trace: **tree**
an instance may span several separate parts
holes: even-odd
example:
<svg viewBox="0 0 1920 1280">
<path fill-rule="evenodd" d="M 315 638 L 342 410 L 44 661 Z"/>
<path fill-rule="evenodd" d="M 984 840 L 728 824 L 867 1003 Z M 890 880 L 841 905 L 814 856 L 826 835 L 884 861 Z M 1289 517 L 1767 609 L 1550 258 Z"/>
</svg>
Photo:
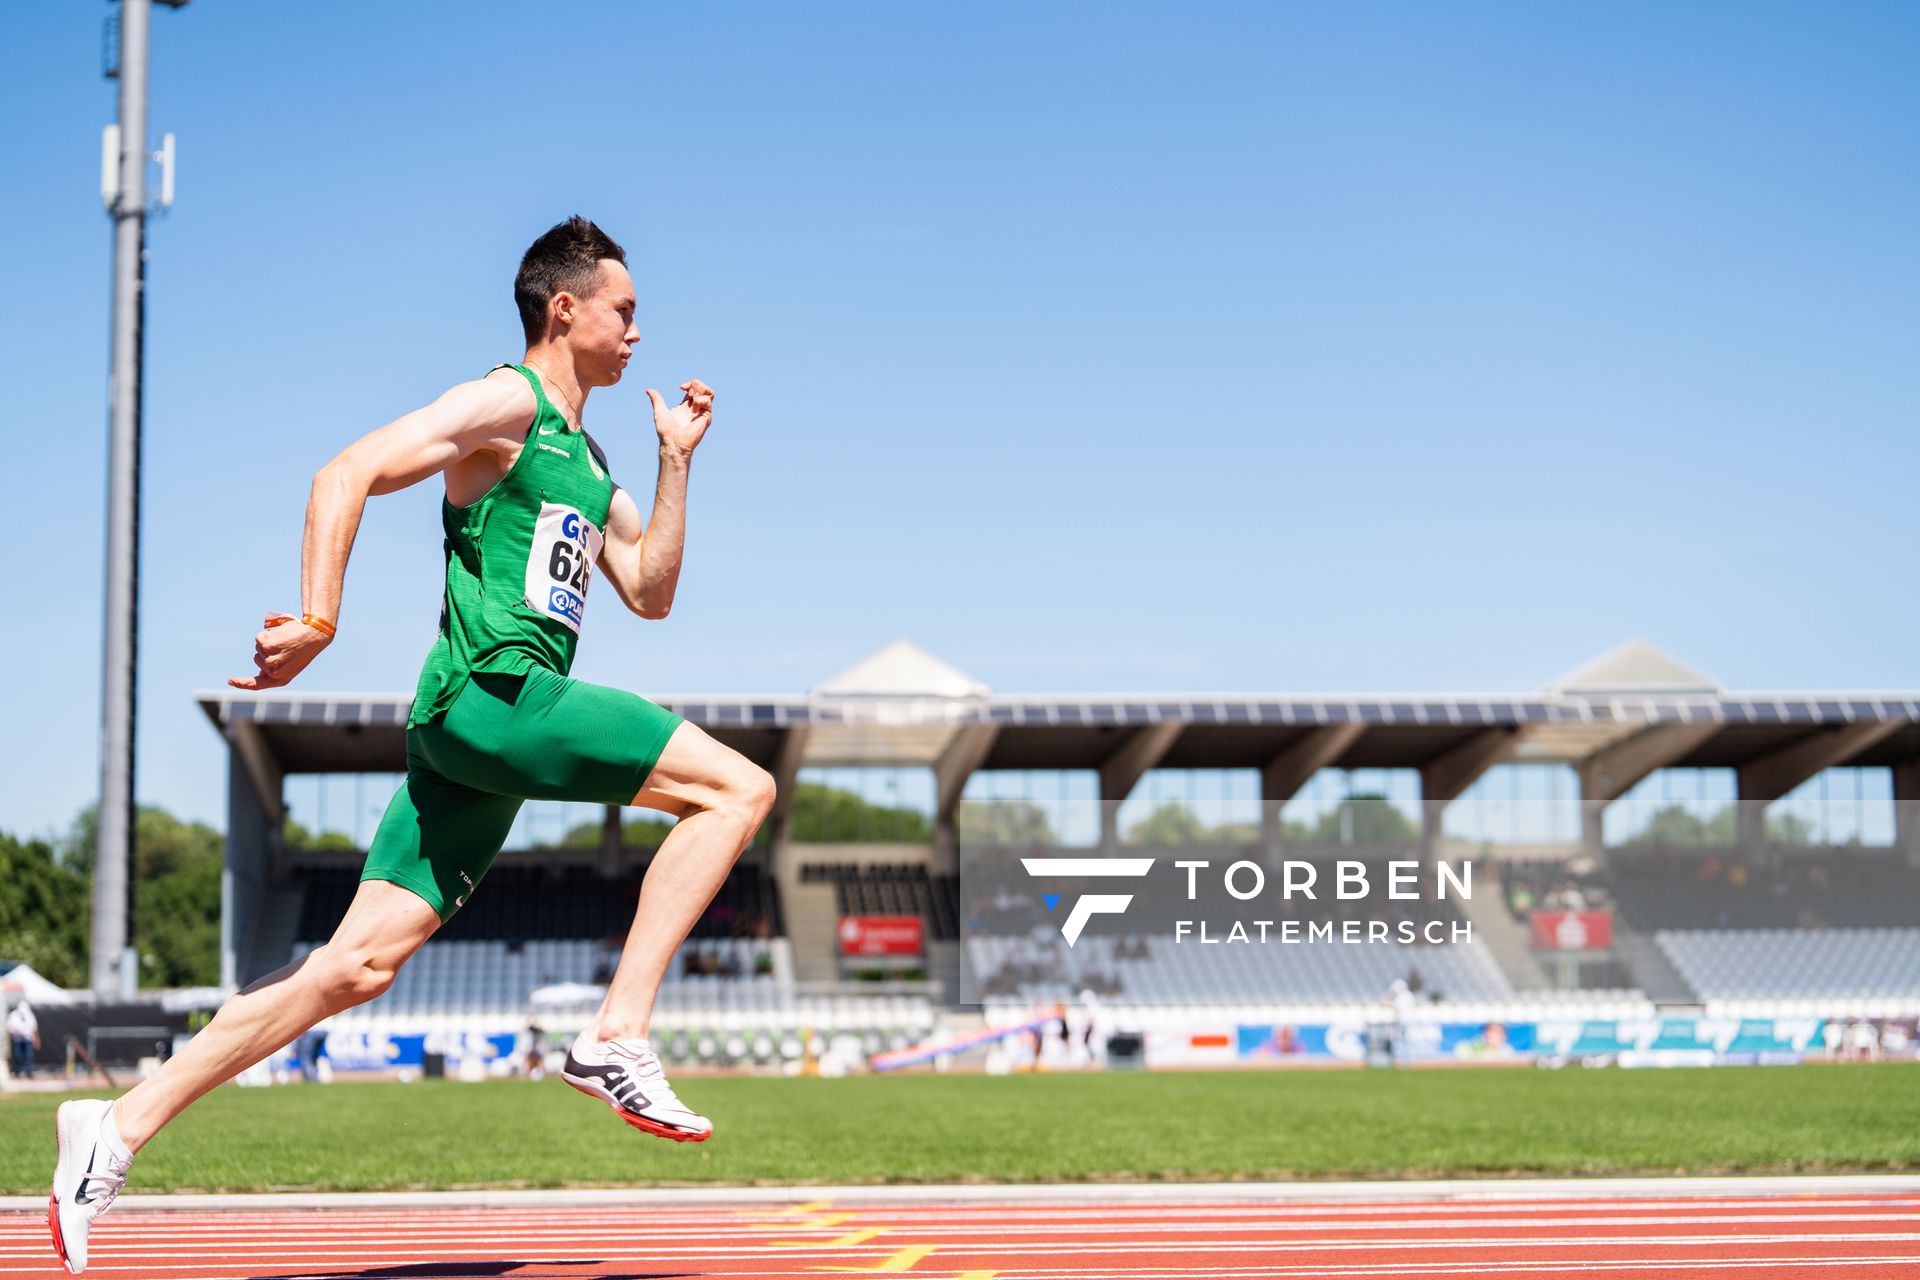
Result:
<svg viewBox="0 0 1920 1280">
<path fill-rule="evenodd" d="M 795 787 L 789 813 L 795 838 L 809 842 L 929 843 L 934 838 L 930 816 L 916 809 L 872 804 L 853 792 L 813 782 L 801 782 Z M 659 816 L 623 820 L 621 840 L 623 848 L 657 849 L 676 825 L 675 819 Z M 603 823 L 598 819 L 568 828 L 559 841 L 562 848 L 597 849 L 603 838 Z M 752 846 L 766 846 L 772 839 L 772 823 L 764 821 L 754 834 Z"/>
<path fill-rule="evenodd" d="M 1812 823 L 1803 816 L 1789 811 L 1769 813 L 1766 819 L 1766 838 L 1771 843 L 1785 845 L 1810 845 L 1815 843 Z"/>
<path fill-rule="evenodd" d="M 211 985 L 219 979 L 219 923 L 224 844 L 220 833 L 204 823 L 182 821 L 157 806 L 142 806 L 136 811 L 133 854 L 134 932 L 132 942 L 140 958 L 140 983 L 155 986 Z M 85 884 L 83 898 L 90 903 L 98 811 L 91 805 L 77 815 L 61 852 L 61 862 Z M 82 920 L 90 918 L 83 906 Z"/>
<path fill-rule="evenodd" d="M 1169 800 L 1164 802 L 1127 831 L 1125 838 L 1128 843 L 1167 847 L 1174 847 L 1213 842 L 1215 835 L 1179 800 Z"/>
<path fill-rule="evenodd" d="M 90 918 L 88 878 L 62 864 L 53 846 L 43 841 L 21 841 L 0 832 L 0 960 L 24 962 L 58 986 L 79 987 L 87 982 L 87 943 Z"/>
<path fill-rule="evenodd" d="M 157 807 L 142 807 L 136 816 L 134 886 L 134 944 L 140 957 L 140 980 L 143 985 L 162 986 L 210 985 L 219 981 L 219 924 L 224 844 L 221 834 L 204 823 L 185 822 Z"/>
<path fill-rule="evenodd" d="M 1675 846 L 1696 846 L 1708 843 L 1707 836 L 1708 824 L 1684 805 L 1670 804 L 1654 812 L 1636 833 L 1630 836 L 1628 842 Z"/>
<path fill-rule="evenodd" d="M 1395 807 L 1385 796 L 1376 794 L 1355 794 L 1344 799 L 1333 809 L 1320 816 L 1314 835 L 1317 841 L 1374 846 L 1409 844 L 1419 840 L 1419 829 L 1415 822 Z"/>
<path fill-rule="evenodd" d="M 316 834 L 311 832 L 301 824 L 289 818 L 285 822 L 283 832 L 283 842 L 288 849 L 311 851 L 336 850 L 357 850 L 360 846 L 351 836 L 337 831 L 329 831 Z"/>
<path fill-rule="evenodd" d="M 1046 812 L 1041 806 L 1025 800 L 1001 799 L 974 801 L 962 799 L 958 810 L 957 819 L 959 839 L 963 845 L 988 846 L 1045 846 L 1057 843 Z"/>
<path fill-rule="evenodd" d="M 930 843 L 934 835 L 930 816 L 914 808 L 874 805 L 853 792 L 815 782 L 800 782 L 795 789 L 791 809 L 793 830 L 797 838 L 828 843 Z"/>
<path fill-rule="evenodd" d="M 97 805 L 88 805 L 78 813 L 69 827 L 67 835 L 56 847 L 56 855 L 65 867 L 87 878 L 91 878 L 97 847 Z"/>
<path fill-rule="evenodd" d="M 1704 818 L 1682 804 L 1675 803 L 1663 807 L 1651 815 L 1639 830 L 1628 836 L 1627 843 L 1653 844 L 1674 847 L 1696 847 L 1703 846 L 1730 847 L 1738 842 L 1736 810 L 1732 805 L 1724 806 Z"/>
<path fill-rule="evenodd" d="M 1258 823 L 1226 822 L 1217 827 L 1208 827 L 1180 800 L 1167 800 L 1130 828 L 1125 835 L 1126 843 L 1170 847 L 1200 844 L 1255 844 L 1261 839 L 1261 829 Z M 1285 831 L 1296 832 L 1304 839 L 1307 834 L 1304 829 L 1291 824 Z"/>
<path fill-rule="evenodd" d="M 658 849 L 676 824 L 672 819 L 662 817 L 630 819 L 622 821 L 620 839 L 621 847 L 628 848 Z M 603 837 L 603 824 L 597 821 L 578 824 L 568 829 L 561 839 L 561 847 L 574 849 L 599 848 Z"/>
</svg>

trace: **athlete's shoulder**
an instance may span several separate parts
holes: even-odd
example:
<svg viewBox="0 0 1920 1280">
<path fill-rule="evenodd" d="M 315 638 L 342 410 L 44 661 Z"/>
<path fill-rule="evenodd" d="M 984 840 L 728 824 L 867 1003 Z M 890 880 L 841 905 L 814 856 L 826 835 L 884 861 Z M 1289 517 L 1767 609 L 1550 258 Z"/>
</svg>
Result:
<svg viewBox="0 0 1920 1280">
<path fill-rule="evenodd" d="M 514 366 L 506 364 L 494 366 L 474 384 L 488 388 L 490 393 L 515 405 L 523 405 L 530 412 L 538 406 L 538 396 L 529 377 Z"/>
<path fill-rule="evenodd" d="M 482 433 L 523 435 L 532 424 L 538 409 L 537 397 L 527 380 L 511 367 L 501 365 L 479 378 L 453 386 L 441 399 L 463 419 L 468 428 Z"/>
</svg>

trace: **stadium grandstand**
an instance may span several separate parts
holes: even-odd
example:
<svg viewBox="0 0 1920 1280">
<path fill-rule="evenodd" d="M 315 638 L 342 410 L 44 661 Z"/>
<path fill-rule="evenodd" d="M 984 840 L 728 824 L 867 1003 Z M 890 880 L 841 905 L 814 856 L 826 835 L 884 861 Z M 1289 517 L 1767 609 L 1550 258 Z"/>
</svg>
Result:
<svg viewBox="0 0 1920 1280">
<path fill-rule="evenodd" d="M 1920 997 L 1920 692 L 1733 692 L 1637 639 L 1532 694 L 1002 695 L 902 640 L 799 696 L 656 697 L 775 775 L 780 799 L 675 961 L 656 1012 L 656 1034 L 669 1058 L 731 1064 L 788 1064 L 837 1042 L 877 1063 L 922 1061 L 914 1047 L 988 1043 L 1048 1018 L 1138 1040 L 1149 1064 L 1358 1055 L 1370 1024 L 1423 1025 L 1428 1055 L 1806 1054 L 1833 1048 L 1840 1026 L 1869 1023 L 1891 1043 L 1914 1044 Z M 408 1038 L 443 1041 L 504 1062 L 535 1036 L 582 1026 L 616 957 L 653 849 L 628 843 L 634 811 L 613 809 L 544 842 L 524 824 L 474 898 L 377 1000 L 332 1020 L 340 1059 L 393 1063 Z M 221 929 L 223 984 L 240 985 L 324 941 L 353 892 L 362 848 L 298 848 L 288 795 L 302 778 L 395 774 L 403 765 L 407 696 L 220 692 L 198 699 L 229 748 L 227 862 Z M 1144 891 L 1126 913 L 1092 917 L 1077 946 L 1062 938 L 1062 908 L 1017 872 L 1027 859 L 1092 857 L 1249 863 L 1330 887 L 1344 865 L 1418 867 L 1417 893 L 1350 903 L 1330 893 L 1262 897 L 1261 914 L 1301 935 L 1278 945 L 1200 945 L 1175 937 L 1186 902 Z M 812 830 L 794 798 L 808 780 L 878 779 L 890 801 L 875 812 L 913 811 L 918 825 L 880 822 L 866 839 Z M 1438 892 L 1438 862 L 1471 879 L 1471 894 Z M 1339 929 L 1365 917 L 1391 936 L 1342 941 Z"/>
</svg>

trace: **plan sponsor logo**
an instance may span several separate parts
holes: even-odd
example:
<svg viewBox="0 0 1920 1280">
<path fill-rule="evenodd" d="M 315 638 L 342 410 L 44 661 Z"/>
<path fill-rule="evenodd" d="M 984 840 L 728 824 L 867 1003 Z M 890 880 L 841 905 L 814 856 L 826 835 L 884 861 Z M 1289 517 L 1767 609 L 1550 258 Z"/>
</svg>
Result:
<svg viewBox="0 0 1920 1280">
<path fill-rule="evenodd" d="M 554 613 L 578 626 L 583 616 L 584 599 L 564 588 L 556 586 L 551 589 L 549 608 Z"/>
</svg>

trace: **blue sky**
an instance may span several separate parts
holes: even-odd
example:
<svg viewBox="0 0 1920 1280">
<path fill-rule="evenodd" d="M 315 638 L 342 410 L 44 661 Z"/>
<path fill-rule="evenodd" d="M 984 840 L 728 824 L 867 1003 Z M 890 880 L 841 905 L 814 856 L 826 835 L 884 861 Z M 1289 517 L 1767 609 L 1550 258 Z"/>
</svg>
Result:
<svg viewBox="0 0 1920 1280">
<path fill-rule="evenodd" d="M 1911 5 L 975 5 L 256 5 L 202 0 L 154 15 L 152 127 L 179 135 L 177 206 L 150 227 L 140 797 L 219 821 L 222 749 L 188 696 L 244 671 L 260 613 L 296 606 L 301 518 L 310 473 L 348 441 L 521 351 L 510 280 L 527 242 L 570 212 L 592 216 L 629 248 L 645 338 L 625 386 L 595 393 L 586 415 L 624 484 L 651 494 L 652 434 L 641 389 L 702 376 L 718 390 L 716 422 L 693 464 L 687 558 L 672 616 L 647 624 L 597 600 L 574 673 L 645 693 L 799 691 L 903 635 L 1004 692 L 1529 689 L 1638 634 L 1736 688 L 1916 687 L 1911 494 L 1920 385 L 1920 84 L 1910 70 L 1920 15 Z M 0 518 L 13 623 L 0 637 L 16 728 L 0 744 L 0 830 L 54 829 L 96 792 L 110 228 L 97 200 L 99 136 L 115 91 L 99 74 L 103 3 L 0 9 L 7 305 L 0 326 L 12 384 Z M 437 488 L 373 501 L 349 571 L 340 640 L 299 683 L 310 690 L 409 689 L 438 614 Z"/>
</svg>

